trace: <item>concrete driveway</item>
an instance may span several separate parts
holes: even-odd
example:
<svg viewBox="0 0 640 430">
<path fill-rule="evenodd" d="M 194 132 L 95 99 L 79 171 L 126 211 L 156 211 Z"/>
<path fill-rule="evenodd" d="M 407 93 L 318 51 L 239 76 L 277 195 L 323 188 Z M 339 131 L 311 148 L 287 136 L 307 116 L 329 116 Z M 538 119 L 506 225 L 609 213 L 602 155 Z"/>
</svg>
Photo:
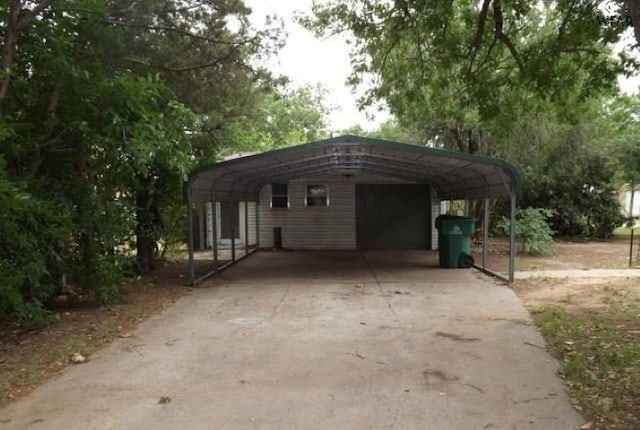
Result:
<svg viewBox="0 0 640 430">
<path fill-rule="evenodd" d="M 0 412 L 0 428 L 99 429 L 428 429 L 432 430 L 479 429 L 573 429 L 582 421 L 569 404 L 563 383 L 556 375 L 557 364 L 543 349 L 543 341 L 517 297 L 506 287 L 496 285 L 475 271 L 434 269 L 435 255 L 422 252 L 260 252 L 237 264 L 183 299 L 173 307 L 142 324 L 132 338 L 118 340 L 87 363 L 70 368 L 65 374 Z"/>
</svg>

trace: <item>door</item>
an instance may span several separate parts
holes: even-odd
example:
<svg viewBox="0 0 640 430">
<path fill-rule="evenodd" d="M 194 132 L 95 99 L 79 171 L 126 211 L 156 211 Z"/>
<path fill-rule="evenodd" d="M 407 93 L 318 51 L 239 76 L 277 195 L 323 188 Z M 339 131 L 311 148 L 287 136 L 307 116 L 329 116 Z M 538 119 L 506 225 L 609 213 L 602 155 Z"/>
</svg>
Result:
<svg viewBox="0 0 640 430">
<path fill-rule="evenodd" d="M 239 216 L 239 202 L 228 202 L 220 202 L 220 238 L 223 240 L 230 240 L 232 237 L 232 232 L 235 232 L 235 239 L 240 239 Z"/>
<path fill-rule="evenodd" d="M 356 189 L 356 240 L 358 249 L 429 249 L 430 201 L 429 186 L 420 184 L 357 184 Z"/>
</svg>

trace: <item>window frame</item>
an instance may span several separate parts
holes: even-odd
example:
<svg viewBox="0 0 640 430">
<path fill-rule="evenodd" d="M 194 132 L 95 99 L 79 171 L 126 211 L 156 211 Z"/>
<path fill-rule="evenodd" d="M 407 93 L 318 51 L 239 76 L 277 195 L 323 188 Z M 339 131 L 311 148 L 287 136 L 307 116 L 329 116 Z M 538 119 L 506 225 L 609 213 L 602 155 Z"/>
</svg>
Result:
<svg viewBox="0 0 640 430">
<path fill-rule="evenodd" d="M 289 183 L 273 183 L 269 186 L 271 187 L 270 208 L 272 210 L 286 210 L 290 209 Z M 286 207 L 274 206 L 274 198 L 286 198 Z M 274 185 L 281 185 L 286 187 L 286 194 L 282 193 L 274 194 Z"/>
<path fill-rule="evenodd" d="M 330 197 L 329 186 L 325 184 L 311 183 L 305 185 L 305 196 L 304 200 L 305 208 L 315 208 L 330 207 Z M 309 191 L 310 187 L 322 187 L 324 190 L 324 196 L 319 196 L 319 198 L 325 198 L 325 205 L 317 204 L 309 204 L 309 198 L 318 198 L 318 196 L 309 196 Z"/>
</svg>

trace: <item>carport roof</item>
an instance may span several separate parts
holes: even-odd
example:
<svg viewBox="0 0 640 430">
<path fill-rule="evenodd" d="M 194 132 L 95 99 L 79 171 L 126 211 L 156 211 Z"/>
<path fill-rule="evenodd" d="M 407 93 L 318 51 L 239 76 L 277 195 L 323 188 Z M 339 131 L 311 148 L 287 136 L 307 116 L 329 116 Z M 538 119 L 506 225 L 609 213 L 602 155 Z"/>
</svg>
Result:
<svg viewBox="0 0 640 430">
<path fill-rule="evenodd" d="M 505 161 L 495 158 L 350 135 L 337 137 L 220 162 L 198 168 L 190 174 L 184 191 L 191 192 L 191 202 L 228 201 L 257 201 L 260 190 L 267 184 L 330 174 L 352 175 L 356 183 L 358 174 L 370 174 L 415 183 L 432 184 L 440 199 L 493 198 L 509 197 L 520 192 L 521 181 L 518 169 Z"/>
</svg>

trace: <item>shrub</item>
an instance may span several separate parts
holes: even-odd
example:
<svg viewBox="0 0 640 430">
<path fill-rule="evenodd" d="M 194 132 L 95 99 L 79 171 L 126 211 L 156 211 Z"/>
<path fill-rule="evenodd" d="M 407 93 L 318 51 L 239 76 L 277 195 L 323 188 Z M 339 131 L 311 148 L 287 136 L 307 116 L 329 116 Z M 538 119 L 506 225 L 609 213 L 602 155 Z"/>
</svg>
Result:
<svg viewBox="0 0 640 430">
<path fill-rule="evenodd" d="M 522 252 L 535 255 L 552 255 L 555 251 L 552 237 L 554 233 L 550 228 L 548 220 L 554 215 L 554 211 L 549 209 L 528 207 L 528 208 L 516 210 L 516 223 L 515 227 L 516 233 L 516 238 L 522 245 Z M 497 223 L 497 227 L 503 234 L 509 234 L 510 228 L 510 219 L 504 217 Z"/>
<path fill-rule="evenodd" d="M 71 231 L 69 219 L 52 202 L 37 198 L 6 178 L 2 174 L 2 165 L 0 165 L 0 207 L 2 211 L 0 222 L 0 315 L 9 315 L 22 319 L 42 319 L 45 314 L 42 309 L 42 305 L 55 295 L 60 285 L 60 266 L 63 261 Z"/>
<path fill-rule="evenodd" d="M 614 229 L 624 222 L 617 196 L 616 189 L 613 185 L 615 169 L 609 165 L 606 158 L 596 155 L 573 155 L 558 153 L 547 162 L 548 168 L 543 173 L 525 169 L 524 194 L 521 201 L 524 206 L 553 208 L 554 212 L 550 220 L 552 228 L 558 235 L 606 238 L 612 235 Z"/>
</svg>

